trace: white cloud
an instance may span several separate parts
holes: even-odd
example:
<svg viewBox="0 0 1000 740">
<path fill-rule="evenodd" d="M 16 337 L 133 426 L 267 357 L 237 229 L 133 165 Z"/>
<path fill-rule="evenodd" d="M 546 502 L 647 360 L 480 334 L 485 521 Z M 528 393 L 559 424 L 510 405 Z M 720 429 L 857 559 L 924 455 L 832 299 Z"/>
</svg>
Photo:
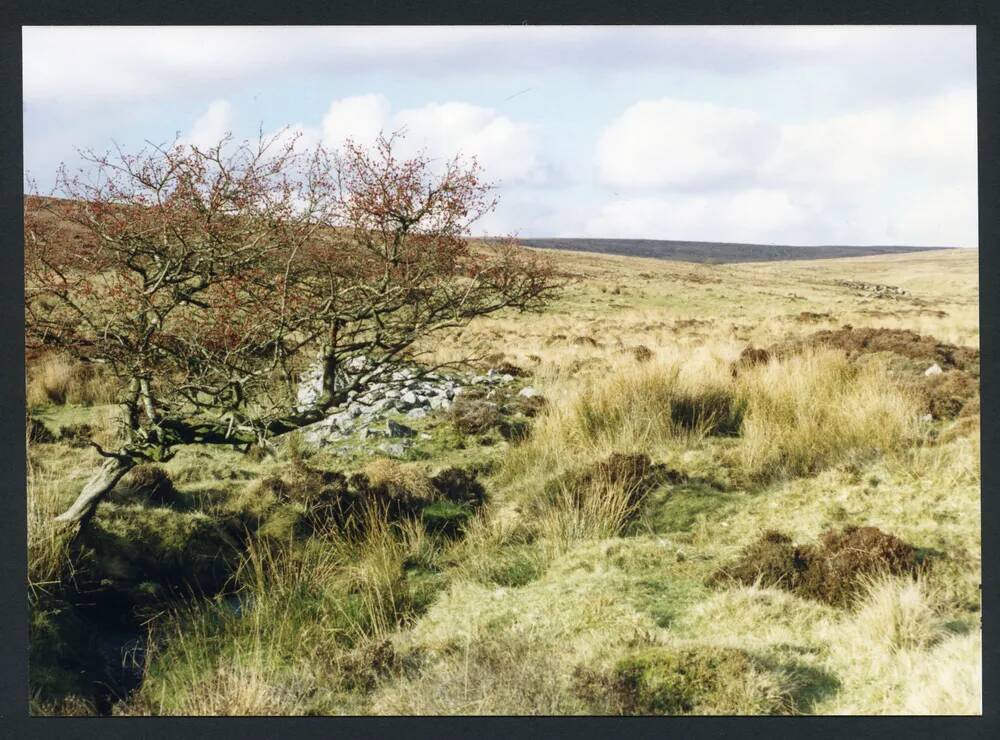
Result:
<svg viewBox="0 0 1000 740">
<path fill-rule="evenodd" d="M 382 94 L 367 94 L 335 100 L 331 103 L 322 122 L 322 141 L 329 149 L 337 149 L 349 138 L 362 145 L 372 145 L 379 133 L 405 132 L 399 150 L 403 156 L 412 156 L 423 149 L 431 159 L 444 160 L 459 154 L 477 159 L 489 179 L 510 183 L 542 182 L 546 172 L 539 153 L 539 145 L 534 127 L 511 120 L 491 109 L 462 102 L 430 103 L 421 107 L 402 109 L 392 115 L 390 101 Z"/>
<path fill-rule="evenodd" d="M 718 191 L 703 194 L 675 193 L 611 200 L 597 208 L 584 220 L 583 235 L 592 237 L 657 239 L 813 245 L 834 244 L 868 244 L 967 247 L 979 245 L 976 189 L 959 185 L 919 189 L 907 197 L 891 202 L 880 199 L 877 186 L 872 190 L 867 185 L 852 192 L 842 192 L 830 195 L 807 189 L 754 188 L 726 192 Z M 579 213 L 565 220 L 564 236 L 580 236 Z"/>
<path fill-rule="evenodd" d="M 898 90 L 946 84 L 974 66 L 974 26 L 903 27 L 744 26 L 728 27 L 666 26 L 634 27 L 537 26 L 189 27 L 152 26 L 72 27 L 47 26 L 23 29 L 25 99 L 29 101 L 97 103 L 205 91 L 226 82 L 232 89 L 295 70 L 380 70 L 417 76 L 458 69 L 468 71 L 497 67 L 519 71 L 558 67 L 577 69 L 596 63 L 603 68 L 662 68 L 706 70 L 740 75 L 788 64 L 835 64 L 851 74 L 844 90 L 862 94 L 864 87 L 878 86 L 883 73 L 891 76 Z"/>
<path fill-rule="evenodd" d="M 587 222 L 587 233 L 594 236 L 792 243 L 885 243 L 951 246 L 976 244 L 976 96 L 972 89 L 958 89 L 915 104 L 877 107 L 841 116 L 785 125 L 764 119 L 749 110 L 667 99 L 635 103 L 610 123 L 598 139 L 595 156 L 599 177 L 610 187 L 635 193 L 602 205 Z"/>
<path fill-rule="evenodd" d="M 616 200 L 603 205 L 587 222 L 585 228 L 588 235 L 595 237 L 644 238 L 701 241 L 767 242 L 791 237 L 815 215 L 818 202 L 798 199 L 786 191 L 756 188 L 730 193 L 714 193 L 709 195 L 677 194 Z"/>
<path fill-rule="evenodd" d="M 967 182 L 976 175 L 976 97 L 974 89 L 958 89 L 916 105 L 874 108 L 851 114 L 794 124 L 778 125 L 747 109 L 676 100 L 641 101 L 629 107 L 601 133 L 596 149 L 597 173 L 606 184 L 619 188 L 684 187 L 752 177 L 758 184 L 771 186 L 810 185 L 827 188 L 859 185 L 906 171 L 939 180 L 943 177 Z"/>
<path fill-rule="evenodd" d="M 371 146 L 379 134 L 404 133 L 397 150 L 401 156 L 413 156 L 422 151 L 433 160 L 442 162 L 460 154 L 467 159 L 476 158 L 489 180 L 505 184 L 518 183 L 538 184 L 544 182 L 548 172 L 540 154 L 540 145 L 534 127 L 510 119 L 491 109 L 462 102 L 431 103 L 421 107 L 404 109 L 392 114 L 390 102 L 385 95 L 372 93 L 333 100 L 318 126 L 297 123 L 266 134 L 278 149 L 297 136 L 296 149 L 305 152 L 321 142 L 330 152 L 339 149 L 349 139 L 363 146 Z M 203 147 L 216 142 L 234 125 L 233 107 L 226 100 L 216 100 L 196 119 L 181 141 Z"/>
<path fill-rule="evenodd" d="M 392 114 L 389 98 L 381 94 L 372 93 L 333 100 L 318 126 L 297 123 L 269 133 L 277 150 L 297 136 L 296 149 L 305 152 L 321 142 L 329 151 L 339 150 L 349 138 L 362 146 L 371 146 L 379 134 L 403 133 L 396 150 L 400 156 L 411 157 L 422 151 L 435 162 L 440 163 L 459 155 L 466 159 L 475 158 L 490 181 L 500 184 L 543 184 L 550 172 L 541 155 L 537 132 L 533 126 L 511 120 L 492 109 L 463 102 L 430 103 L 421 107 L 403 109 Z M 199 146 L 217 142 L 233 125 L 233 108 L 226 100 L 213 101 L 181 140 Z"/>
<path fill-rule="evenodd" d="M 819 121 L 780 127 L 780 143 L 763 161 L 761 175 L 781 182 L 827 186 L 856 185 L 903 173 L 927 175 L 936 181 L 944 177 L 974 182 L 976 167 L 976 98 L 973 90 L 957 90 L 931 100 L 911 111 L 885 107 Z"/>
<path fill-rule="evenodd" d="M 227 100 L 216 100 L 211 103 L 203 114 L 193 122 L 191 129 L 180 138 L 182 142 L 201 148 L 207 148 L 219 143 L 223 136 L 232 131 L 233 119 L 233 107 Z"/>
<path fill-rule="evenodd" d="M 494 110 L 461 102 L 449 102 L 441 104 L 434 103 L 418 108 L 401 110 L 394 118 L 395 127 L 406 131 L 406 147 L 411 151 L 422 148 L 433 158 L 449 158 L 457 154 L 476 158 L 489 179 L 501 181 L 508 184 L 516 182 L 540 182 L 546 177 L 539 153 L 539 146 L 534 128 L 497 114 Z"/>
<path fill-rule="evenodd" d="M 899 235 L 900 243 L 936 246 L 978 246 L 978 214 L 976 190 L 961 186 L 934 189 L 921 194 L 907 203 L 904 210 L 890 225 L 890 232 Z"/>
<path fill-rule="evenodd" d="M 933 99 L 916 114 L 905 128 L 905 146 L 911 156 L 935 167 L 936 178 L 946 175 L 962 179 L 975 178 L 977 169 L 977 99 L 975 89 L 958 89 Z"/>
<path fill-rule="evenodd" d="M 203 90 L 207 83 L 242 76 L 249 77 L 266 64 L 263 54 L 254 54 L 255 41 L 259 41 L 261 32 L 251 28 L 213 29 L 166 27 L 28 27 L 23 30 L 23 84 L 25 100 L 31 102 L 80 103 L 98 105 L 108 102 Z"/>
<path fill-rule="evenodd" d="M 389 121 L 390 102 L 383 94 L 368 94 L 339 99 L 332 102 L 322 120 L 322 138 L 324 145 L 332 149 L 339 148 L 348 138 L 360 145 L 367 146 L 373 143 L 380 132 L 387 128 Z"/>
<path fill-rule="evenodd" d="M 641 101 L 629 107 L 603 131 L 597 143 L 596 162 L 599 176 L 606 184 L 621 188 L 660 186 L 686 186 L 706 183 L 748 174 L 754 170 L 762 149 L 769 146 L 775 131 L 752 110 L 682 100 L 662 99 L 653 101 Z"/>
</svg>

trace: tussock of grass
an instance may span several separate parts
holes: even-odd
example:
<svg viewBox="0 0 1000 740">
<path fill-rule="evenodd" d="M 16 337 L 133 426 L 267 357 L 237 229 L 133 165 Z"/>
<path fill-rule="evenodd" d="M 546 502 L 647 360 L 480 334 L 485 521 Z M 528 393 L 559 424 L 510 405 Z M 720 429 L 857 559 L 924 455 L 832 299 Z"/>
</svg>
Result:
<svg viewBox="0 0 1000 740">
<path fill-rule="evenodd" d="M 974 382 L 962 375 L 923 380 L 924 355 L 905 362 L 889 347 L 848 360 L 863 337 L 914 339 L 910 334 L 872 333 L 875 328 L 915 329 L 936 353 L 941 342 L 978 345 L 975 256 L 952 252 L 790 265 L 697 266 L 588 256 L 559 255 L 581 278 L 559 303 L 543 314 L 476 321 L 458 337 L 431 346 L 428 359 L 448 362 L 474 351 L 532 370 L 530 382 L 549 402 L 529 406 L 514 397 L 478 409 L 485 423 L 510 409 L 534 425 L 531 435 L 490 433 L 490 448 L 461 439 L 450 415 L 428 421 L 430 461 L 411 464 L 285 446 L 276 459 L 255 460 L 232 450 L 184 448 L 164 467 L 176 490 L 167 507 L 138 496 L 105 505 L 96 523 L 111 535 L 174 539 L 207 517 L 256 530 L 233 584 L 238 597 L 195 600 L 156 621 L 145 683 L 122 711 L 152 714 L 565 714 L 600 713 L 981 713 L 980 454 Z M 791 550 L 852 527 L 876 527 L 911 545 L 932 566 L 915 577 L 860 576 L 836 605 L 751 580 L 710 587 L 705 581 L 771 528 L 787 533 Z M 65 505 L 96 459 L 93 451 L 52 441 L 33 448 L 35 511 Z M 53 404 L 32 373 L 40 420 L 54 432 L 90 423 L 99 435 L 114 432 L 100 408 Z M 902 285 L 928 303 L 872 304 L 835 285 L 830 276 Z M 62 544 L 42 538 L 44 514 L 31 535 L 34 579 L 65 578 Z M 919 385 L 939 386 L 950 417 L 967 394 L 956 420 L 920 420 L 928 408 Z M 851 343 L 761 355 L 754 347 L 807 346 L 809 335 L 826 327 Z M 85 702 L 36 700 L 45 711 L 90 711 Z M 40 675 L 34 685 L 53 686 L 63 674 Z M 917 385 L 898 382 L 904 373 L 917 374 Z M 350 526 L 334 513 L 348 508 Z M 36 662 L 43 672 L 60 661 Z"/>
<path fill-rule="evenodd" d="M 756 367 L 753 373 L 746 374 L 743 390 L 747 405 L 738 452 L 738 463 L 744 474 L 757 479 L 810 474 L 842 460 L 851 453 L 875 454 L 891 451 L 916 437 L 917 408 L 914 401 L 897 388 L 883 368 L 876 366 L 857 368 L 838 352 L 815 352 Z"/>
<path fill-rule="evenodd" d="M 880 579 L 870 582 L 868 592 L 854 613 L 841 620 L 825 625 L 820 634 L 831 642 L 828 663 L 841 676 L 842 688 L 824 707 L 829 713 L 842 714 L 854 713 L 875 714 L 914 713 L 968 714 L 981 712 L 981 658 L 978 651 L 981 641 L 979 629 L 957 626 L 946 619 L 945 604 L 930 583 L 900 579 Z"/>
<path fill-rule="evenodd" d="M 343 555 L 354 559 L 346 568 L 347 582 L 352 593 L 356 594 L 364 620 L 354 620 L 346 609 L 345 616 L 356 634 L 356 639 L 368 635 L 381 638 L 390 632 L 407 614 L 408 591 L 405 586 L 403 568 L 408 548 L 400 536 L 394 531 L 381 512 L 368 510 L 364 527 L 364 537 Z"/>
<path fill-rule="evenodd" d="M 983 711 L 982 700 L 982 632 L 977 631 L 947 638 L 927 653 L 923 659 L 903 662 L 897 673 L 900 699 L 868 707 L 872 712 L 901 713 L 916 715 L 981 715 Z"/>
<path fill-rule="evenodd" d="M 405 678 L 394 683 L 391 689 L 377 696 L 372 710 L 379 714 L 398 715 L 549 715 L 582 713 L 583 706 L 567 689 L 549 645 L 538 640 L 498 637 L 492 640 L 477 641 L 469 640 L 437 661 L 432 669 L 412 678 Z"/>
<path fill-rule="evenodd" d="M 871 652 L 887 652 L 891 654 L 928 647 L 940 640 L 944 632 L 946 620 L 942 618 L 940 596 L 925 579 L 899 579 L 882 575 L 866 579 L 853 625 L 864 642 L 869 643 Z"/>
<path fill-rule="evenodd" d="M 578 690 L 586 696 L 596 713 L 637 715 L 739 715 L 787 713 L 792 704 L 789 679 L 779 672 L 771 671 L 744 651 L 727 647 L 704 646 L 679 648 L 649 647 L 630 653 L 617 662 L 608 675 L 596 676 L 579 672 Z"/>
<path fill-rule="evenodd" d="M 753 367 L 733 377 L 722 358 L 688 367 L 677 364 L 650 363 L 604 378 L 599 385 L 585 385 L 581 391 L 543 413 L 533 439 L 516 449 L 507 463 L 507 478 L 514 479 L 541 470 L 562 469 L 570 460 L 598 458 L 617 448 L 649 451 L 655 458 L 657 451 L 674 449 L 680 444 L 692 444 L 709 435 L 739 435 L 725 462 L 747 481 L 764 481 L 786 476 L 808 475 L 857 453 L 870 455 L 894 450 L 917 435 L 916 403 L 897 388 L 881 366 L 855 367 L 840 352 L 820 350 Z"/>
<path fill-rule="evenodd" d="M 28 573 L 28 582 L 31 588 L 53 588 L 72 572 L 73 566 L 69 545 L 76 529 L 53 522 L 54 517 L 61 513 L 61 501 L 57 490 L 58 482 L 52 475 L 38 471 L 29 463 L 27 482 Z"/>
<path fill-rule="evenodd" d="M 350 539 L 335 529 L 317 533 L 300 545 L 277 543 L 266 538 L 250 541 L 246 556 L 234 577 L 238 588 L 235 597 L 182 610 L 160 625 L 149 670 L 132 712 L 162 714 L 210 714 L 224 712 L 259 714 L 298 714 L 321 706 L 330 712 L 329 696 L 342 690 L 339 666 L 348 650 L 377 642 L 409 620 L 436 589 L 435 584 L 408 580 L 404 566 L 409 560 L 433 561 L 435 554 L 424 530 L 415 523 L 388 522 L 382 509 L 367 508 L 364 523 Z M 317 683 L 327 692 L 315 695 Z"/>
<path fill-rule="evenodd" d="M 433 498 L 435 493 L 433 487 L 422 471 L 413 466 L 409 466 L 388 458 L 376 458 L 362 467 L 361 472 L 367 476 L 370 488 L 393 487 L 405 491 L 413 498 L 428 500 Z"/>
<path fill-rule="evenodd" d="M 27 399 L 29 407 L 37 407 L 49 404 L 97 405 L 115 403 L 115 386 L 95 365 L 84 365 L 57 354 L 50 354 L 33 364 L 28 378 Z"/>
<path fill-rule="evenodd" d="M 537 524 L 532 527 L 514 512 L 485 507 L 467 522 L 463 538 L 454 544 L 447 554 L 447 561 L 455 570 L 457 577 L 475 581 L 481 584 L 514 587 L 522 586 L 538 578 L 545 569 L 546 558 L 540 547 L 536 537 Z"/>
<path fill-rule="evenodd" d="M 635 515 L 641 502 L 633 485 L 619 481 L 598 480 L 577 488 L 570 482 L 558 481 L 555 489 L 541 505 L 537 514 L 540 529 L 559 552 L 580 541 L 605 539 L 618 536 Z"/>
</svg>

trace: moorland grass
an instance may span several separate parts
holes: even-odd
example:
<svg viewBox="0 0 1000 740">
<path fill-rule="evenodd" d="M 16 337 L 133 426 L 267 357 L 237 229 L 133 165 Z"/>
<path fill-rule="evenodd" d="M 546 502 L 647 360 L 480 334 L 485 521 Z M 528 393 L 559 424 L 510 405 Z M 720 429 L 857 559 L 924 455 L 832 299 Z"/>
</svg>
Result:
<svg viewBox="0 0 1000 740">
<path fill-rule="evenodd" d="M 372 459 L 369 453 L 296 455 L 293 447 L 257 461 L 234 451 L 184 449 L 164 467 L 176 491 L 169 503 L 125 501 L 105 506 L 108 521 L 156 510 L 161 517 L 269 517 L 294 505 L 269 499 L 258 482 L 272 475 L 294 485 L 303 464 L 316 471 L 363 472 L 383 488 L 413 490 L 421 500 L 437 500 L 462 477 L 452 473 L 436 488 L 433 475 L 451 466 L 481 466 L 483 493 L 470 496 L 471 513 L 456 533 L 435 533 L 417 518 L 376 517 L 353 536 L 316 526 L 304 537 L 275 524 L 281 536 L 248 538 L 233 582 L 239 598 L 196 598 L 155 619 L 144 685 L 117 711 L 135 714 L 569 714 L 664 711 L 828 714 L 971 713 L 981 712 L 979 418 L 922 420 L 921 400 L 899 382 L 880 357 L 857 363 L 836 349 L 812 348 L 731 372 L 746 347 L 767 347 L 843 325 L 910 329 L 955 344 L 978 347 L 975 255 L 947 252 L 793 264 L 704 266 L 560 253 L 561 265 L 578 276 L 561 300 L 541 314 L 483 320 L 429 347 L 428 359 L 447 361 L 472 350 L 525 369 L 527 383 L 547 397 L 527 438 L 479 446 L 478 437 L 457 435 L 448 415 L 426 419 L 428 459 L 404 464 Z M 827 603 L 758 583 L 708 586 L 707 579 L 772 528 L 803 544 L 851 526 L 874 526 L 914 546 L 923 566 L 917 577 L 874 574 L 841 603 Z M 93 452 L 59 443 L 35 445 L 37 532 L 44 532 L 45 511 L 65 504 L 94 461 Z M 642 456 L 672 472 L 636 496 L 634 487 L 585 473 L 614 456 Z M 904 286 L 918 300 L 875 301 L 837 283 L 852 279 Z M 100 410 L 60 404 L 47 395 L 41 415 L 55 429 L 85 422 Z M 60 547 L 46 551 L 36 536 L 37 578 L 61 572 Z M 586 683 L 621 689 L 615 704 L 596 705 Z M 35 699 L 37 712 L 75 711 L 86 705 Z M 688 686 L 676 673 L 708 665 Z"/>
</svg>

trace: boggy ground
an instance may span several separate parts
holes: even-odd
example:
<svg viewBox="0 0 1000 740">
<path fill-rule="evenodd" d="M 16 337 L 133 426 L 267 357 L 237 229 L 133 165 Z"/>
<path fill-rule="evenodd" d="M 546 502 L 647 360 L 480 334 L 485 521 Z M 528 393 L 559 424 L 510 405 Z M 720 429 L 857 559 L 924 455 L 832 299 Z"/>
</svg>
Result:
<svg viewBox="0 0 1000 740">
<path fill-rule="evenodd" d="M 347 456 L 288 440 L 274 457 L 217 449 L 185 449 L 161 469 L 133 472 L 85 531 L 71 543 L 48 520 L 73 497 L 97 455 L 80 445 L 80 423 L 113 435 L 99 381 L 51 358 L 30 368 L 29 397 L 36 421 L 29 491 L 33 711 L 44 713 L 191 714 L 565 714 L 979 713 L 981 692 L 977 254 L 951 251 L 799 263 L 712 266 L 562 253 L 556 259 L 575 279 L 559 302 L 543 314 L 484 320 L 433 346 L 435 360 L 450 360 L 472 348 L 486 366 L 523 370 L 507 398 L 478 398 L 412 423 L 421 432 L 403 460 L 389 460 L 361 440 Z M 859 282 L 898 286 L 907 292 L 877 297 L 850 286 Z M 537 389 L 545 401 L 515 395 L 523 384 Z"/>
</svg>

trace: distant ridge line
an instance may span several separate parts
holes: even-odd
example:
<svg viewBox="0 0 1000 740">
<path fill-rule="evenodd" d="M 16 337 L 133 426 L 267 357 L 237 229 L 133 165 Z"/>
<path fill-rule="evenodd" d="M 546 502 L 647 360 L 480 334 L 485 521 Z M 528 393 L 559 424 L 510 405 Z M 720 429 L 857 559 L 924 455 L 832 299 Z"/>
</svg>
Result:
<svg viewBox="0 0 1000 740">
<path fill-rule="evenodd" d="M 794 246 L 736 243 L 644 239 L 531 238 L 518 238 L 518 243 L 528 247 L 578 251 L 624 256 L 640 257 L 699 263 L 731 263 L 829 259 L 952 249 L 956 247 L 884 246 Z"/>
</svg>

